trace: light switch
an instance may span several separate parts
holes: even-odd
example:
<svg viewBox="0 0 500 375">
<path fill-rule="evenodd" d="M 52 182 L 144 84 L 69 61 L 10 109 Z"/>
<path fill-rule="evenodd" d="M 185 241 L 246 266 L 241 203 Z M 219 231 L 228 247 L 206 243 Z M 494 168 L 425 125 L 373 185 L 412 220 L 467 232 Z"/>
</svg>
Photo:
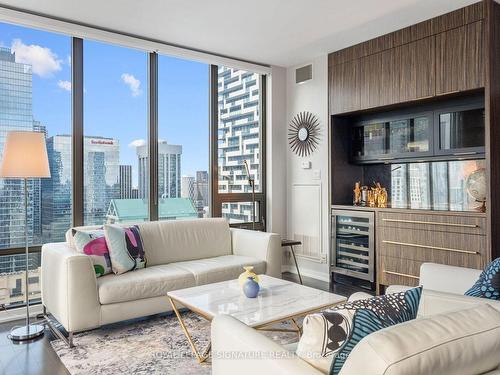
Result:
<svg viewBox="0 0 500 375">
<path fill-rule="evenodd" d="M 313 179 L 316 180 L 321 180 L 321 171 L 318 169 L 317 169 L 313 171 Z"/>
<path fill-rule="evenodd" d="M 309 161 L 302 161 L 301 165 L 302 169 L 311 169 L 311 162 Z"/>
</svg>

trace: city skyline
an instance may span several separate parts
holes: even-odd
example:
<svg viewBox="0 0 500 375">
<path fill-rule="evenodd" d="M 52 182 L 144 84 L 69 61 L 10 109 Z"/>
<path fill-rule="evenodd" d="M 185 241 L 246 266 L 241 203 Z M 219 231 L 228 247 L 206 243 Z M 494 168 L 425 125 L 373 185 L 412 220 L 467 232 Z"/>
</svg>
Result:
<svg viewBox="0 0 500 375">
<path fill-rule="evenodd" d="M 114 45 L 91 41 L 84 41 L 85 70 L 84 75 L 84 93 L 85 135 L 110 137 L 120 133 L 121 164 L 132 164 L 135 158 L 135 150 L 128 146 L 147 139 L 147 53 Z M 197 170 L 208 170 L 208 65 L 201 63 L 160 55 L 159 82 L 159 137 L 173 144 L 182 144 L 185 150 L 184 166 L 185 173 L 194 175 Z M 33 117 L 47 126 L 49 135 L 67 135 L 71 129 L 71 39 L 67 36 L 9 24 L 0 23 L 0 46 L 14 50 L 18 53 L 18 61 L 32 66 L 32 83 L 33 87 L 32 106 Z M 134 186 L 137 179 L 137 171 L 134 171 Z M 196 138 L 191 134 L 200 134 Z"/>
</svg>

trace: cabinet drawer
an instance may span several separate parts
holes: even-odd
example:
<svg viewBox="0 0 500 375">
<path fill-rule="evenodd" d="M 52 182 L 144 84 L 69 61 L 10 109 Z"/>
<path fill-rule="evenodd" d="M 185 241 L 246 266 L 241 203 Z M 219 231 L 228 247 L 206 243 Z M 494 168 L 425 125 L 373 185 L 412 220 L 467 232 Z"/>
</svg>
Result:
<svg viewBox="0 0 500 375">
<path fill-rule="evenodd" d="M 388 212 L 377 212 L 377 226 L 382 227 L 387 227 L 403 229 L 419 229 L 427 231 L 438 231 L 452 233 L 466 233 L 471 234 L 486 235 L 486 216 L 463 214 L 465 215 L 453 215 L 426 213 L 410 213 Z"/>
<path fill-rule="evenodd" d="M 378 283 L 386 286 L 393 285 L 400 285 L 415 286 L 419 285 L 419 273 L 422 262 L 414 261 L 406 259 L 381 256 L 378 259 L 379 268 L 378 277 Z"/>
<path fill-rule="evenodd" d="M 380 227 L 378 230 L 378 242 L 377 251 L 380 256 L 385 256 L 405 259 L 423 262 L 432 262 L 470 268 L 483 268 L 486 257 L 486 237 L 481 235 L 476 235 L 456 233 L 451 234 L 444 232 L 435 232 L 411 229 L 403 230 L 395 228 Z"/>
</svg>

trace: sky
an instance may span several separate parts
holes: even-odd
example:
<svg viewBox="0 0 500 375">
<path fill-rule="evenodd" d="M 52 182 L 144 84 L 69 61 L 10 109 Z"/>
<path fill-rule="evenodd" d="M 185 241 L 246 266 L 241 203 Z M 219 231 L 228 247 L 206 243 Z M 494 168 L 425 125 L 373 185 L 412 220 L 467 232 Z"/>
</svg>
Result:
<svg viewBox="0 0 500 375">
<path fill-rule="evenodd" d="M 137 185 L 137 158 L 134 145 L 142 143 L 147 137 L 147 52 L 93 41 L 84 40 L 84 135 L 89 136 L 103 136 L 118 139 L 120 143 L 120 164 L 132 164 L 134 172 L 134 185 Z M 159 137 L 171 144 L 179 144 L 184 147 L 181 162 L 183 175 L 195 175 L 197 170 L 208 170 L 209 124 L 209 67 L 205 64 L 161 55 L 159 59 Z M 16 61 L 32 65 L 33 75 L 33 117 L 47 126 L 48 136 L 71 133 L 71 38 L 63 35 L 0 23 L 0 45 L 16 52 Z"/>
</svg>

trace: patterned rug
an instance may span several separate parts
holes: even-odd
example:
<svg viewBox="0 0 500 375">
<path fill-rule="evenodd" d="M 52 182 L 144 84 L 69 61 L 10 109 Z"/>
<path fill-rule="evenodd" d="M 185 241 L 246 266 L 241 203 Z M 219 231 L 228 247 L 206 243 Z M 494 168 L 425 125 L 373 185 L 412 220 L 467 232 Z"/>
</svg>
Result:
<svg viewBox="0 0 500 375">
<path fill-rule="evenodd" d="M 181 374 L 185 375 L 198 374 L 211 374 L 210 361 L 203 365 L 199 365 L 184 335 L 175 315 L 165 315 L 128 323 L 118 323 L 98 329 L 77 334 L 74 337 L 75 348 L 70 348 L 61 340 L 55 340 L 50 343 L 65 366 L 72 375 L 89 374 Z M 198 348 L 202 351 L 209 342 L 210 334 L 210 323 L 191 312 L 185 312 L 182 317 Z M 283 344 L 297 342 L 297 335 L 292 333 L 272 332 L 262 332 L 274 340 Z"/>
</svg>

